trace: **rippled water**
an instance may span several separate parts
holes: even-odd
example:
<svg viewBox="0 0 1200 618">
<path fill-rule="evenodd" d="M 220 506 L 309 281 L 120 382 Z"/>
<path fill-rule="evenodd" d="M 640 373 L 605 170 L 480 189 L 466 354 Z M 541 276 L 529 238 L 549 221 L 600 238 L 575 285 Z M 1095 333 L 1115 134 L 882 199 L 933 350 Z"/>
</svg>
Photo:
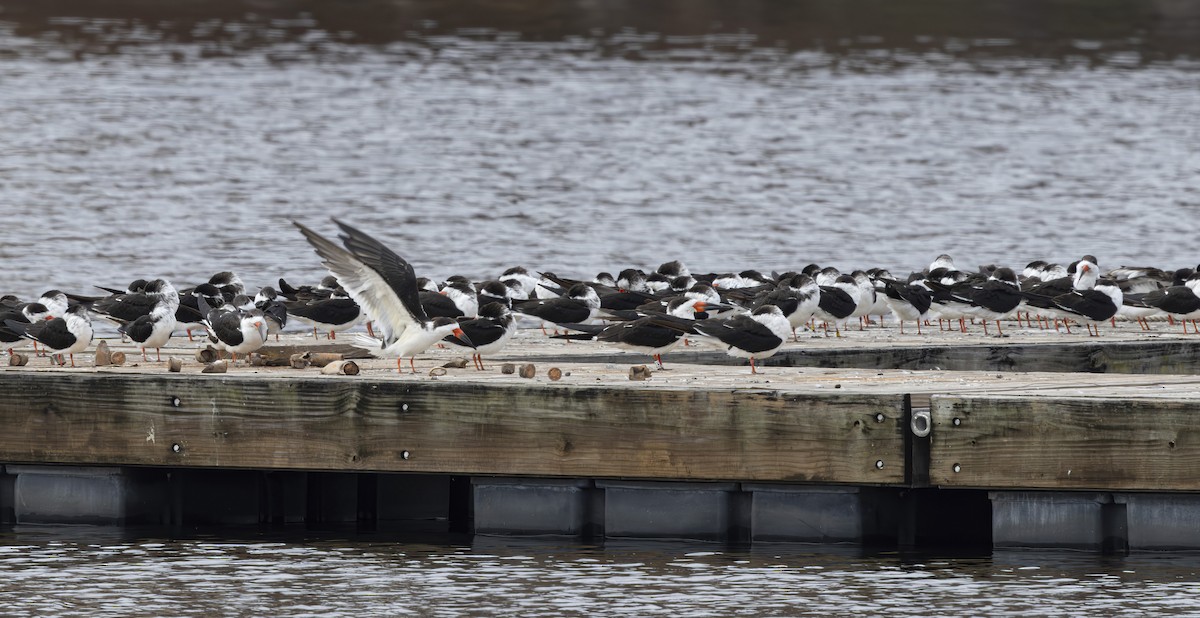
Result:
<svg viewBox="0 0 1200 618">
<path fill-rule="evenodd" d="M 0 598 L 6 616 L 181 616 L 185 615 L 402 616 L 512 615 L 516 616 L 606 615 L 625 616 L 909 615 L 1126 616 L 1197 610 L 1200 558 L 1186 555 L 1100 558 L 1088 554 L 1011 552 L 974 558 L 879 554 L 801 546 L 762 546 L 750 551 L 726 550 L 703 544 L 611 544 L 601 547 L 477 537 L 473 542 L 436 544 L 371 540 L 272 538 L 249 540 L 138 538 L 108 533 L 34 529 L 0 536 Z"/>
<path fill-rule="evenodd" d="M 612 5 L 585 1 L 488 3 L 460 2 L 264 2 L 26 2 L 5 3 L 0 14 L 0 197 L 1 290 L 34 295 L 50 285 L 78 291 L 161 274 L 188 285 L 229 267 L 259 285 L 282 275 L 310 281 L 322 274 L 315 256 L 286 221 L 296 218 L 330 232 L 329 214 L 370 227 L 427 275 L 490 275 L 516 263 L 575 275 L 681 258 L 698 270 L 797 268 L 810 262 L 917 269 L 945 250 L 967 265 L 1096 254 L 1103 263 L 1196 264 L 1188 224 L 1200 204 L 1200 53 L 1200 9 L 1188 2 L 996 3 L 910 2 L 907 8 L 870 2 L 752 2 L 740 10 L 712 2 Z"/>
<path fill-rule="evenodd" d="M 1098 256 L 1102 263 L 1196 264 L 1191 223 L 1200 205 L 1200 7 L 1187 1 L 985 0 L 687 2 L 294 0 L 13 0 L 0 6 L 0 291 L 32 295 L 52 286 L 77 291 L 157 275 L 188 285 L 226 268 L 240 271 L 252 285 L 319 277 L 318 261 L 287 220 L 298 219 L 328 231 L 331 214 L 370 228 L 428 275 L 488 275 L 517 263 L 573 275 L 682 258 L 696 270 L 786 269 L 810 262 L 917 269 L 945 250 L 966 264 Z M 1198 560 L 1191 556 L 1101 558 L 1086 554 L 999 554 L 974 558 L 934 558 L 797 547 L 726 551 L 703 545 L 579 545 L 471 539 L 146 538 L 87 528 L 23 529 L 0 533 L 0 613 L 7 615 L 563 615 L 782 615 L 793 614 L 1130 615 L 1196 609 Z"/>
</svg>

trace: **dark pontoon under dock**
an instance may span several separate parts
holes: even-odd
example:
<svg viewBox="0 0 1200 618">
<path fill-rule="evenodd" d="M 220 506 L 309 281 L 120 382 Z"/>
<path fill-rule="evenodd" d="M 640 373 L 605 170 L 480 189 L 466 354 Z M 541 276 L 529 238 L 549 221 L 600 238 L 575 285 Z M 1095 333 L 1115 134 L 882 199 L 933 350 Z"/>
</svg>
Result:
<svg viewBox="0 0 1200 618">
<path fill-rule="evenodd" d="M 315 370 L 237 365 L 225 374 L 201 374 L 189 348 L 169 351 L 187 361 L 180 375 L 160 365 L 51 370 L 44 359 L 1 370 L 0 504 L 5 522 L 198 525 L 355 523 L 381 529 L 419 525 L 498 534 L 554 534 L 593 538 L 687 538 L 737 542 L 796 541 L 921 546 L 1071 547 L 1101 550 L 1200 549 L 1200 337 L 1169 334 L 1101 338 L 1029 336 L 1005 340 L 958 337 L 947 344 L 876 336 L 791 343 L 757 377 L 713 351 L 679 351 L 647 381 L 629 381 L 628 370 L 644 357 L 522 333 L 507 356 L 539 368 L 533 380 L 499 372 L 500 359 L 489 360 L 489 372 L 451 368 L 441 377 L 396 375 L 394 360 L 364 360 L 359 376 L 322 376 Z M 440 351 L 416 362 L 426 372 L 458 354 Z M 330 350 L 329 343 L 289 336 L 288 345 Z M 557 382 L 545 377 L 550 366 L 567 373 Z"/>
</svg>

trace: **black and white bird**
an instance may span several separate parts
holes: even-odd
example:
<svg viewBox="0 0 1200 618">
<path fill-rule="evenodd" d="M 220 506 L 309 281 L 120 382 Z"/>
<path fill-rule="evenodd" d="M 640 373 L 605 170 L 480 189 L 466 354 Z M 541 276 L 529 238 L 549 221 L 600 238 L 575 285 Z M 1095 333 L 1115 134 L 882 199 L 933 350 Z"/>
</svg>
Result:
<svg viewBox="0 0 1200 618">
<path fill-rule="evenodd" d="M 254 298 L 254 307 L 262 311 L 267 324 L 268 335 L 274 334 L 277 342 L 279 335 L 287 323 L 287 308 L 285 303 L 274 289 L 270 286 L 261 288 Z"/>
<path fill-rule="evenodd" d="M 706 302 L 694 298 L 678 297 L 669 302 L 665 313 L 644 316 L 633 320 L 608 325 L 570 324 L 565 326 L 570 329 L 584 331 L 584 335 L 572 334 L 558 337 L 569 339 L 586 339 L 615 344 L 619 348 L 651 355 L 661 370 L 663 366 L 661 355 L 677 347 L 688 334 L 697 334 L 695 314 L 706 310 Z"/>
<path fill-rule="evenodd" d="M 5 325 L 8 330 L 39 343 L 49 352 L 58 356 L 59 365 L 65 365 L 64 354 L 70 357 L 71 366 L 75 367 L 73 354 L 85 350 L 94 337 L 92 324 L 86 308 L 81 304 L 68 307 L 63 316 L 29 323 L 25 323 L 14 320 L 6 320 Z"/>
<path fill-rule="evenodd" d="M 514 313 L 540 319 L 543 323 L 568 324 L 586 323 L 596 317 L 601 304 L 600 297 L 593 288 L 584 283 L 578 283 L 571 286 L 563 296 L 542 300 L 531 300 L 515 303 L 513 309 Z M 541 329 L 545 332 L 544 324 Z"/>
<path fill-rule="evenodd" d="M 288 314 L 295 318 L 312 326 L 314 339 L 318 338 L 318 330 L 326 330 L 328 339 L 336 339 L 336 333 L 352 328 L 363 320 L 364 314 L 361 307 L 350 295 L 346 289 L 336 289 L 327 298 L 317 298 L 306 301 L 301 300 L 285 302 Z"/>
<path fill-rule="evenodd" d="M 147 348 L 154 348 L 161 362 L 160 348 L 167 344 L 177 324 L 177 314 L 181 306 L 178 292 L 167 280 L 159 278 L 145 283 L 139 292 L 119 293 L 92 303 L 91 310 L 98 315 L 118 325 L 118 331 L 140 345 L 144 361 L 148 361 Z"/>
<path fill-rule="evenodd" d="M 845 325 L 846 321 L 854 312 L 858 306 L 861 294 L 860 288 L 853 277 L 846 275 L 840 275 L 834 281 L 832 285 L 820 287 L 819 305 L 813 316 L 825 322 L 825 331 L 827 336 L 829 323 L 834 324 L 836 336 L 841 337 L 841 330 Z"/>
<path fill-rule="evenodd" d="M 429 319 L 420 305 L 414 271 L 411 264 L 366 233 L 338 220 L 332 220 L 343 232 L 338 236 L 345 248 L 339 246 L 298 222 L 294 222 L 322 260 L 323 264 L 336 276 L 348 294 L 373 320 L 383 336 L 382 341 L 361 334 L 356 345 L 365 345 L 377 355 L 397 358 L 397 370 L 402 371 L 401 358 L 410 357 L 410 368 L 416 374 L 414 357 L 451 333 L 468 346 L 474 345 L 455 320 L 448 318 Z"/>
<path fill-rule="evenodd" d="M 1085 323 L 1090 336 L 1099 336 L 1098 324 L 1114 317 L 1123 303 L 1123 293 L 1116 281 L 1100 279 L 1091 289 L 1077 290 L 1053 298 L 1055 306 L 1066 315 Z"/>
<path fill-rule="evenodd" d="M 1200 296 L 1196 292 L 1196 288 L 1200 287 L 1200 275 L 1198 278 L 1190 279 L 1183 285 L 1174 286 L 1161 290 L 1148 293 L 1142 297 L 1141 301 L 1143 305 L 1157 309 L 1173 319 L 1177 319 L 1181 321 L 1184 333 L 1187 334 L 1187 321 L 1193 321 L 1193 331 L 1200 333 L 1195 321 L 1200 319 Z"/>
<path fill-rule="evenodd" d="M 922 334 L 921 325 L 932 306 L 932 293 L 919 275 L 907 283 L 889 279 L 882 280 L 885 301 L 891 310 L 895 314 L 900 325 L 900 333 L 904 335 L 904 321 L 912 321 L 916 323 L 918 335 Z"/>
<path fill-rule="evenodd" d="M 473 284 L 465 279 L 459 278 L 454 280 L 448 279 L 443 287 L 438 292 L 420 291 L 419 296 L 422 307 L 426 314 L 431 317 L 472 318 L 477 315 L 479 304 L 477 293 Z"/>
<path fill-rule="evenodd" d="M 810 320 L 819 308 L 821 292 L 820 288 L 810 276 L 801 273 L 797 273 L 781 279 L 775 289 L 766 293 L 756 302 L 755 307 L 770 304 L 777 306 L 783 312 L 789 323 L 792 330 L 794 340 L 796 340 L 796 329 Z"/>
<path fill-rule="evenodd" d="M 118 327 L 118 331 L 140 345 L 143 355 L 143 359 L 148 362 L 147 348 L 155 348 L 157 360 L 161 362 L 161 348 L 167 344 L 176 326 L 176 312 L 179 306 L 163 303 L 153 308 L 149 314 L 141 316 L 130 322 L 122 324 Z"/>
<path fill-rule="evenodd" d="M 267 339 L 267 326 L 261 311 L 244 309 L 234 306 L 232 302 L 218 308 L 210 308 L 201 297 L 199 306 L 206 316 L 204 324 L 217 348 L 228 351 L 235 363 L 239 354 L 247 355 L 262 347 Z"/>
<path fill-rule="evenodd" d="M 971 289 L 969 295 L 970 306 L 967 310 L 968 314 L 982 319 L 985 334 L 987 334 L 987 322 L 991 320 L 995 321 L 998 336 L 1003 336 L 1000 320 L 1006 318 L 1015 312 L 1022 302 L 1023 298 L 1015 272 L 1005 266 L 996 269 L 985 283 Z"/>
<path fill-rule="evenodd" d="M 510 309 L 504 304 L 492 301 L 481 306 L 476 318 L 459 321 L 458 325 L 472 345 L 467 345 L 452 335 L 446 336 L 442 341 L 453 346 L 472 350 L 472 359 L 477 370 L 484 370 L 482 355 L 500 352 L 516 332 L 516 321 Z"/>
<path fill-rule="evenodd" d="M 791 331 L 790 324 L 779 308 L 772 305 L 763 305 L 747 315 L 739 315 L 722 320 L 704 320 L 695 322 L 695 329 L 700 335 L 719 341 L 729 355 L 749 359 L 752 373 L 757 373 L 754 361 L 767 358 L 775 354 L 784 344 Z"/>
<path fill-rule="evenodd" d="M 203 297 L 208 305 L 214 308 L 222 306 L 225 302 L 224 297 L 215 286 L 206 283 L 179 292 L 179 306 L 176 312 L 176 327 L 185 329 L 189 341 L 193 341 L 191 330 L 203 328 L 204 315 L 199 311 L 198 298 Z"/>
<path fill-rule="evenodd" d="M 4 305 L 0 310 L 0 343 L 16 343 L 23 338 L 21 334 L 7 327 L 6 322 L 13 321 L 28 324 L 45 320 L 50 318 L 49 310 L 43 305 L 39 303 L 17 303 Z M 11 348 L 8 351 L 11 356 L 13 352 Z"/>
</svg>

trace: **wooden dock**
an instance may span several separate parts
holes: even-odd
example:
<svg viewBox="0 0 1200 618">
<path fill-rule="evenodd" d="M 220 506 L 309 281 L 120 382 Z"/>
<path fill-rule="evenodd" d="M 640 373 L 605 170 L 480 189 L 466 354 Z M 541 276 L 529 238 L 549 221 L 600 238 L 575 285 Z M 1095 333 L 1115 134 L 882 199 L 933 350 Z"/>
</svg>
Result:
<svg viewBox="0 0 1200 618">
<path fill-rule="evenodd" d="M 710 350 L 686 350 L 666 356 L 667 368 L 644 381 L 629 380 L 629 368 L 647 359 L 585 344 L 549 340 L 524 330 L 504 358 L 488 359 L 488 371 L 448 368 L 442 376 L 423 373 L 459 355 L 446 349 L 418 359 L 419 375 L 397 374 L 394 361 L 366 359 L 357 376 L 321 375 L 317 370 L 236 365 L 225 374 L 202 374 L 191 347 L 163 351 L 186 360 L 181 374 L 156 363 L 72 370 L 48 367 L 46 359 L 1 370 L 0 461 L 13 466 L 46 465 L 444 476 L 448 478 L 516 478 L 548 483 L 585 479 L 588 483 L 637 482 L 772 484 L 790 488 L 860 488 L 902 492 L 944 490 L 973 492 L 1140 492 L 1187 497 L 1200 490 L 1200 437 L 1194 419 L 1200 417 L 1200 337 L 1133 333 L 1108 340 L 1076 337 L 1064 343 L 1041 334 L 1004 340 L 963 337 L 937 343 L 860 338 L 803 340 L 783 351 L 756 377 Z M 287 351 L 332 349 L 326 341 L 289 335 Z M 502 362 L 532 363 L 538 368 L 533 379 L 500 372 Z M 973 371 L 933 369 L 952 357 Z M 1072 371 L 1013 371 L 1012 367 L 1065 368 Z M 556 381 L 546 375 L 552 366 L 564 374 Z M 131 349 L 109 341 L 138 360 Z"/>
</svg>

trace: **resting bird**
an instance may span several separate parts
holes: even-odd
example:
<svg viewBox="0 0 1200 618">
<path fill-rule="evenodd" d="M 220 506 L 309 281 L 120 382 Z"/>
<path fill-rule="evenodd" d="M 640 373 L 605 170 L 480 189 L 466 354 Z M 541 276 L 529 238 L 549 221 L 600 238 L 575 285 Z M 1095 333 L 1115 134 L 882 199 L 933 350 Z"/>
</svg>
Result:
<svg viewBox="0 0 1200 618">
<path fill-rule="evenodd" d="M 62 317 L 36 321 L 32 323 L 25 323 L 14 320 L 6 320 L 5 325 L 8 330 L 40 343 L 50 352 L 58 356 L 59 365 L 65 365 L 64 354 L 70 356 L 71 366 L 75 367 L 73 354 L 84 350 L 92 341 L 94 334 L 91 321 L 84 305 L 74 305 L 67 309 Z"/>
</svg>

